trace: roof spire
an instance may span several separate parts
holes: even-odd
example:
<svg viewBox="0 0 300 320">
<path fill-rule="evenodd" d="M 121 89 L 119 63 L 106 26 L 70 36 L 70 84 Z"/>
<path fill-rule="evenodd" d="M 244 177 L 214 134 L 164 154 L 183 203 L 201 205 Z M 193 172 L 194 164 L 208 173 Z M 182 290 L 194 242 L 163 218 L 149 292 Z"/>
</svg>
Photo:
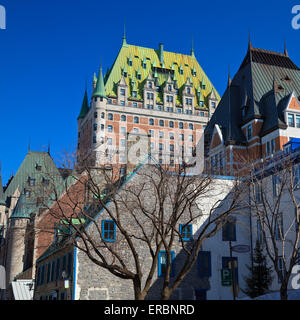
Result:
<svg viewBox="0 0 300 320">
<path fill-rule="evenodd" d="M 284 40 L 284 53 L 286 57 L 289 57 L 286 44 L 286 40 Z"/>
<path fill-rule="evenodd" d="M 125 23 L 124 21 L 124 26 L 123 41 L 122 46 L 126 46 L 127 45 L 126 38 L 126 28 Z"/>
<path fill-rule="evenodd" d="M 97 82 L 95 90 L 93 94 L 93 97 L 99 97 L 106 98 L 105 91 L 104 81 L 103 77 L 102 66 L 100 63 L 100 67 L 98 75 Z"/>
<path fill-rule="evenodd" d="M 194 50 L 193 40 L 193 36 L 192 34 L 191 45 L 191 56 L 194 57 L 195 57 Z"/>
<path fill-rule="evenodd" d="M 29 137 L 28 148 L 28 152 L 32 151 L 31 150 L 30 142 L 30 138 Z"/>
<path fill-rule="evenodd" d="M 2 177 L 1 172 L 2 166 L 0 161 L 0 205 L 6 205 L 5 202 L 3 190 Z"/>
<path fill-rule="evenodd" d="M 82 119 L 85 117 L 89 110 L 89 105 L 87 93 L 87 87 L 86 85 L 85 92 L 82 104 L 81 110 L 77 120 Z"/>
<path fill-rule="evenodd" d="M 251 33 L 249 28 L 249 39 L 248 46 L 248 50 L 249 52 L 252 48 L 253 49 L 251 41 Z"/>
<path fill-rule="evenodd" d="M 50 141 L 48 141 L 48 153 L 50 156 Z"/>
<path fill-rule="evenodd" d="M 231 81 L 232 83 L 230 73 L 230 64 L 228 67 L 228 82 L 227 87 L 230 87 L 231 85 Z"/>
</svg>

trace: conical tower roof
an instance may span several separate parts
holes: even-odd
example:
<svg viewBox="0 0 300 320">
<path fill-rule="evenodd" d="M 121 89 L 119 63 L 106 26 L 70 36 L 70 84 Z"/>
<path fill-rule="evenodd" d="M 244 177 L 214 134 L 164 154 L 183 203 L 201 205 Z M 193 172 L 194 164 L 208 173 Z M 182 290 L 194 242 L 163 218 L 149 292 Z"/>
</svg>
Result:
<svg viewBox="0 0 300 320">
<path fill-rule="evenodd" d="M 104 81 L 103 76 L 102 67 L 100 64 L 100 67 L 97 82 L 95 90 L 93 94 L 93 97 L 99 97 L 106 98 L 105 91 Z"/>
<path fill-rule="evenodd" d="M 23 194 L 21 194 L 15 207 L 10 218 L 11 219 L 30 218 L 31 213 L 35 212 L 34 211 L 34 206 L 26 201 L 26 196 Z"/>
<path fill-rule="evenodd" d="M 83 119 L 85 117 L 89 110 L 89 105 L 87 93 L 87 89 L 85 89 L 85 94 L 83 100 L 81 109 L 80 114 L 79 113 L 78 119 Z"/>
<path fill-rule="evenodd" d="M 0 205 L 6 205 L 3 191 L 2 177 L 1 172 L 1 165 L 0 168 Z"/>
</svg>

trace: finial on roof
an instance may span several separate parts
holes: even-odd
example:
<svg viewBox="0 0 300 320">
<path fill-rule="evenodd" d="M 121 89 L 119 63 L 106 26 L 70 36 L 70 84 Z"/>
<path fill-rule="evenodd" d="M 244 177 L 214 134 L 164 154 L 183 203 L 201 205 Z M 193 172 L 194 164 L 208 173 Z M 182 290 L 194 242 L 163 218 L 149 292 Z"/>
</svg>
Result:
<svg viewBox="0 0 300 320">
<path fill-rule="evenodd" d="M 193 36 L 192 35 L 191 44 L 191 56 L 194 57 L 195 57 L 194 50 L 193 40 Z"/>
<path fill-rule="evenodd" d="M 230 70 L 230 66 L 228 66 L 228 83 L 227 87 L 231 86 L 231 82 L 233 81 L 231 81 Z"/>
<path fill-rule="evenodd" d="M 124 23 L 124 30 L 123 37 L 123 41 L 122 45 L 125 46 L 127 45 L 126 38 L 126 30 L 125 21 Z"/>
<path fill-rule="evenodd" d="M 284 40 L 284 53 L 286 57 L 289 57 L 286 44 L 286 40 Z"/>
<path fill-rule="evenodd" d="M 30 143 L 30 139 L 29 137 L 28 148 L 28 152 L 32 151 L 31 150 Z"/>
<path fill-rule="evenodd" d="M 48 153 L 50 156 L 50 141 L 48 141 Z"/>
<path fill-rule="evenodd" d="M 253 49 L 251 41 L 251 33 L 249 28 L 249 39 L 248 46 L 248 50 L 249 52 L 252 48 Z"/>
</svg>

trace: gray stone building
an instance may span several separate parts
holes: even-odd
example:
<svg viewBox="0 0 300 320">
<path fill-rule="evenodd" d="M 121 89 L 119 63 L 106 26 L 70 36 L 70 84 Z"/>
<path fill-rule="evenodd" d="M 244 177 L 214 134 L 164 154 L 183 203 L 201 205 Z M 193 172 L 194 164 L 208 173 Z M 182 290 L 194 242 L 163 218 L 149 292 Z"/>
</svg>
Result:
<svg viewBox="0 0 300 320">
<path fill-rule="evenodd" d="M 173 234 L 174 241 L 170 241 L 170 236 L 165 237 L 168 243 L 157 246 L 157 239 L 151 238 L 153 231 L 153 223 L 147 214 L 141 212 L 141 207 L 145 211 L 152 212 L 152 217 L 156 214 L 157 200 L 149 182 L 156 174 L 157 166 L 142 164 L 119 186 L 117 192 L 112 196 L 108 193 L 102 207 L 90 208 L 90 219 L 84 221 L 84 230 L 95 245 L 87 252 L 87 248 L 79 236 L 74 246 L 74 238 L 66 236 L 57 239 L 44 255 L 38 259 L 37 268 L 37 284 L 34 299 L 60 297 L 60 291 L 64 291 L 62 284 L 64 268 L 61 264 L 65 251 L 73 252 L 72 271 L 67 272 L 72 275 L 70 287 L 73 294 L 67 298 L 75 300 L 128 300 L 135 299 L 133 280 L 128 278 L 120 271 L 125 264 L 129 273 L 135 273 L 138 266 L 143 274 L 141 288 L 145 286 L 153 261 L 157 259 L 149 290 L 144 298 L 153 300 L 161 298 L 162 288 L 166 273 L 168 255 L 167 249 L 170 253 L 170 285 L 174 282 L 181 271 L 187 257 L 186 250 L 192 247 L 195 240 L 204 228 L 209 218 L 215 218 L 227 209 L 231 200 L 229 199 L 235 180 L 229 177 L 215 178 L 211 182 L 189 210 L 185 210 L 176 223 L 176 230 Z M 207 291 L 211 290 L 210 277 L 217 277 L 222 266 L 213 274 L 214 267 L 211 263 L 214 249 L 223 250 L 228 244 L 209 241 L 210 245 L 204 250 L 202 244 L 195 264 L 184 280 L 172 294 L 171 299 L 179 300 L 192 299 L 207 299 Z M 50 260 L 61 266 L 56 269 L 58 282 L 50 288 L 46 277 L 49 273 Z M 165 186 L 165 190 L 169 188 L 174 196 L 173 190 L 176 186 L 176 176 L 173 172 L 173 177 Z M 167 198 L 162 208 L 168 222 L 171 202 Z M 99 262 L 99 255 L 106 264 L 107 268 L 101 267 Z M 131 243 L 124 235 L 124 229 L 130 235 Z M 137 194 L 142 203 L 139 207 L 135 198 Z M 148 237 L 152 239 L 150 246 L 146 241 Z M 196 213 L 191 222 L 191 212 Z M 121 268 L 109 268 L 116 265 Z M 134 252 L 130 249 L 131 244 L 134 248 Z M 101 255 L 95 253 L 98 249 Z M 117 256 L 111 253 L 117 251 Z M 191 178 L 191 182 L 198 181 Z M 198 176 L 199 182 L 202 177 Z"/>
</svg>

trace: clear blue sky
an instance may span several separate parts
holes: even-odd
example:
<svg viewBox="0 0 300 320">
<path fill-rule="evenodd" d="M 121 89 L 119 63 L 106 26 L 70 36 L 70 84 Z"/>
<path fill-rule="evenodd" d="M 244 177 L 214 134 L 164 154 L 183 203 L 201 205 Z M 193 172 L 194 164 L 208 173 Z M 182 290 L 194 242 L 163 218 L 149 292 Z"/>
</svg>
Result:
<svg viewBox="0 0 300 320">
<path fill-rule="evenodd" d="M 291 26 L 292 15 L 291 10 L 296 1 L 264 1 L 260 0 L 244 1 L 201 1 L 197 0 L 183 1 L 112 1 L 90 0 L 0 0 L 0 5 L 6 6 L 7 18 L 7 30 L 0 30 L 0 91 L 1 125 L 0 156 L 4 183 L 6 183 L 12 171 L 16 172 L 27 152 L 29 139 L 31 144 L 31 149 L 39 151 L 45 149 L 50 141 L 52 154 L 54 158 L 65 149 L 75 148 L 77 134 L 76 121 L 81 106 L 86 78 L 90 94 L 93 72 L 98 70 L 101 58 L 104 69 L 111 66 L 121 46 L 124 20 L 126 24 L 128 43 L 147 47 L 157 48 L 160 42 L 164 43 L 165 50 L 189 54 L 193 35 L 196 58 L 219 92 L 223 94 L 227 81 L 228 64 L 234 76 L 247 50 L 248 30 L 251 29 L 252 46 L 282 52 L 285 37 L 289 54 L 296 64 L 300 65 L 300 31 L 293 30 Z"/>
</svg>

